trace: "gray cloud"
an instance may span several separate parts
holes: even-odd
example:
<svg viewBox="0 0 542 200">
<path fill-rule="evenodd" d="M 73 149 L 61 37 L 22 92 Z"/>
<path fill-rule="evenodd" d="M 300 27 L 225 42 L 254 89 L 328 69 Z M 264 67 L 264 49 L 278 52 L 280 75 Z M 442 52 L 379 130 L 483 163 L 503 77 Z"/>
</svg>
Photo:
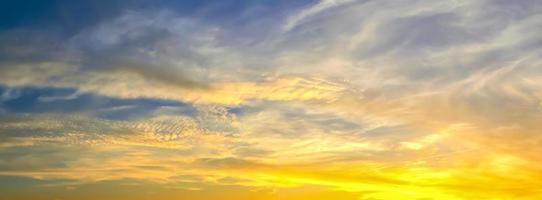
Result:
<svg viewBox="0 0 542 200">
<path fill-rule="evenodd" d="M 207 60 L 212 59 L 198 51 L 202 46 L 209 45 L 205 38 L 198 41 L 197 37 L 205 37 L 212 27 L 202 27 L 190 19 L 184 19 L 165 12 L 160 12 L 156 14 L 129 12 L 112 21 L 100 24 L 89 28 L 71 39 L 71 45 L 82 57 L 83 70 L 92 70 L 135 73 L 149 79 L 181 87 L 206 89 L 207 85 L 205 81 L 205 70 L 208 66 Z"/>
</svg>

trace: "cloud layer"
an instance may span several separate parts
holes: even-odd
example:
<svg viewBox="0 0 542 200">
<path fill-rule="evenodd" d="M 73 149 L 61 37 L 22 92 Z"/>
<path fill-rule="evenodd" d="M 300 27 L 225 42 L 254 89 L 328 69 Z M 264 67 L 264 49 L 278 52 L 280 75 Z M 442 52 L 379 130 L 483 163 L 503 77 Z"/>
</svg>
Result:
<svg viewBox="0 0 542 200">
<path fill-rule="evenodd" d="M 250 190 L 264 199 L 311 198 L 314 193 L 356 199 L 533 199 L 542 198 L 540 189 L 542 169 L 536 161 L 541 160 L 542 98 L 542 3 L 538 1 L 479 0 L 475 1 L 341 1 L 325 0 L 317 2 L 238 2 L 174 5 L 128 3 L 69 31 L 67 26 L 43 23 L 3 28 L 0 32 L 0 174 L 6 177 L 29 177 L 56 187 L 68 185 L 82 191 L 90 184 L 121 186 L 125 181 L 145 184 L 164 194 L 176 193 L 163 188 L 177 187 L 198 199 L 214 199 L 193 191 L 231 190 L 229 198 L 252 199 L 242 190 Z"/>
</svg>

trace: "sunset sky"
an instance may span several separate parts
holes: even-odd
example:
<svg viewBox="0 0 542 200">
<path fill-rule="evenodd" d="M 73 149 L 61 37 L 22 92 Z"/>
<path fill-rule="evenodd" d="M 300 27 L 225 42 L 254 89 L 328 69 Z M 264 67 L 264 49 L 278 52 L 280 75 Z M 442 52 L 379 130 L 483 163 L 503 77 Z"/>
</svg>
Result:
<svg viewBox="0 0 542 200">
<path fill-rule="evenodd" d="M 542 200 L 542 0 L 225 0 L 7 0 L 0 3 L 0 200 L 470 200 Z"/>
</svg>

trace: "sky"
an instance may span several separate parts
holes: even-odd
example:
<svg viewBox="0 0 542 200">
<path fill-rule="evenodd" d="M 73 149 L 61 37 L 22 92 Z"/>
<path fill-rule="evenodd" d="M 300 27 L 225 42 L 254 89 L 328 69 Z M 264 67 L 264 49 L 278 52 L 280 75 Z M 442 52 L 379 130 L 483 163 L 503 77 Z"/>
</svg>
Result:
<svg viewBox="0 0 542 200">
<path fill-rule="evenodd" d="M 248 1 L 226 0 L 111 0 L 81 1 L 59 0 L 5 0 L 0 6 L 0 200 L 183 200 L 330 200 L 397 200 L 542 199 L 542 1 L 478 0 L 258 0 Z"/>
</svg>

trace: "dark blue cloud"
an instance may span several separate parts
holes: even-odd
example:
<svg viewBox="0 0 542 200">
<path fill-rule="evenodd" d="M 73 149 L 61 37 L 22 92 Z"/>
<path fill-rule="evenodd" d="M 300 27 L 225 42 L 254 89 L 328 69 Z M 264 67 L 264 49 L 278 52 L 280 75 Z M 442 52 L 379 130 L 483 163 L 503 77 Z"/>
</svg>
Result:
<svg viewBox="0 0 542 200">
<path fill-rule="evenodd" d="M 23 1 L 18 1 L 15 0 L 11 1 L 3 1 L 0 7 L 0 18 L 3 20 L 0 20 L 0 29 L 7 29 L 25 25 L 35 24 L 39 21 L 42 21 L 44 16 L 48 16 L 53 12 L 52 5 L 50 1 L 33 0 Z"/>
<path fill-rule="evenodd" d="M 142 11 L 147 10 L 167 9 L 172 11 L 181 16 L 188 16 L 217 21 L 230 20 L 241 15 L 247 10 L 256 7 L 268 7 L 267 13 L 275 12 L 304 5 L 315 2 L 314 0 L 294 1 L 276 1 L 266 0 L 252 1 L 230 0 L 223 1 L 189 0 L 180 1 L 158 0 L 106 0 L 84 1 L 58 0 L 29 0 L 25 1 L 11 0 L 7 0 L 1 2 L 0 9 L 0 31 L 10 29 L 22 27 L 31 27 L 35 26 L 42 27 L 56 27 L 62 29 L 63 33 L 74 34 L 86 27 L 91 26 L 104 20 L 110 19 L 128 10 Z"/>
<path fill-rule="evenodd" d="M 95 24 L 101 21 L 115 16 L 119 14 L 125 9 L 135 8 L 139 5 L 138 1 L 132 0 L 121 1 L 117 0 L 107 1 L 102 0 L 94 1 L 80 1 L 58 0 L 32 0 L 26 1 L 8 0 L 2 2 L 3 6 L 0 6 L 0 16 L 2 20 L 0 24 L 0 30 L 19 28 L 50 28 L 52 27 L 60 29 L 63 33 L 72 34 L 87 26 Z"/>
<path fill-rule="evenodd" d="M 143 117 L 147 117 L 154 114 L 157 109 L 165 107 L 171 108 L 168 114 L 185 115 L 193 115 L 195 109 L 189 104 L 176 101 L 140 98 L 130 99 L 121 99 L 103 96 L 90 93 L 78 93 L 76 89 L 70 88 L 54 88 L 46 87 L 42 88 L 34 87 L 29 87 L 11 88 L 0 86 L 0 91 L 1 97 L 0 108 L 8 113 L 75 113 L 80 112 L 93 113 L 99 117 L 109 119 L 123 120 Z"/>
</svg>

